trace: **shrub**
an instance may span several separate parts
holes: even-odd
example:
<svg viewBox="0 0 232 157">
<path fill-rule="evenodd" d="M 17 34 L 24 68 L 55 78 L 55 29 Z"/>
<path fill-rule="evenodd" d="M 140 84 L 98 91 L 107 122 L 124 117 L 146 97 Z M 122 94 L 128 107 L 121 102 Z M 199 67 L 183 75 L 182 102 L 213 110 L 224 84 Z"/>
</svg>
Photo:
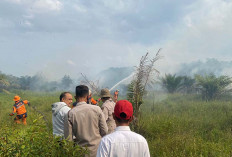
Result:
<svg viewBox="0 0 232 157">
<path fill-rule="evenodd" d="M 43 117 L 40 117 L 40 118 L 33 121 L 33 124 L 24 128 L 26 126 L 16 125 L 10 127 L 6 125 L 6 126 L 1 127 L 0 132 L 0 156 L 18 156 L 16 157 L 26 156 L 30 157 L 31 156 L 35 157 L 48 156 L 75 156 L 80 157 L 84 156 L 84 154 L 88 153 L 87 149 L 83 148 L 82 148 L 77 145 L 74 146 L 74 143 L 66 140 L 62 140 L 58 137 L 53 137 L 52 134 L 47 128 L 40 120 Z"/>
</svg>

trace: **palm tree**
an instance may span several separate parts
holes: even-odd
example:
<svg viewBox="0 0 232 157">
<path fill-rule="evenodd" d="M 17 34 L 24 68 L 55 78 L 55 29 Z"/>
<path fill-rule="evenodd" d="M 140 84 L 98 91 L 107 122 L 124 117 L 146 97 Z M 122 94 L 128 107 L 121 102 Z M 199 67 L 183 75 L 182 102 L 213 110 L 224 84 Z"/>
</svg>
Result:
<svg viewBox="0 0 232 157">
<path fill-rule="evenodd" d="M 202 98 L 208 101 L 208 100 L 212 100 L 226 93 L 231 91 L 231 88 L 230 90 L 229 86 L 232 82 L 231 77 L 227 76 L 223 76 L 217 77 L 213 74 L 209 74 L 209 75 L 202 76 L 200 75 L 196 75 L 195 77 L 197 81 L 197 84 L 200 88 L 200 90 L 202 94 Z"/>
<path fill-rule="evenodd" d="M 182 81 L 182 77 L 180 76 L 176 76 L 176 74 L 172 75 L 173 74 L 165 74 L 165 76 L 161 78 L 161 81 L 163 86 L 169 93 L 173 93 L 178 91 L 179 89 L 180 91 Z"/>
<path fill-rule="evenodd" d="M 160 72 L 156 69 L 154 67 L 155 62 L 161 58 L 161 57 L 159 54 L 159 53 L 161 49 L 160 48 L 155 57 L 150 60 L 149 61 L 148 53 L 146 53 L 146 55 L 141 58 L 139 66 L 137 67 L 135 73 L 134 78 L 128 88 L 127 99 L 132 103 L 134 111 L 134 120 L 132 124 L 132 129 L 138 131 L 139 131 L 139 120 L 138 120 L 140 116 L 140 107 L 143 103 L 143 98 L 146 92 L 146 89 L 148 85 L 152 84 L 154 80 L 153 78 L 155 73 L 159 73 Z"/>
<path fill-rule="evenodd" d="M 182 79 L 180 86 L 182 87 L 180 87 L 181 91 L 188 94 L 192 92 L 193 92 L 195 83 L 195 79 L 188 76 L 182 76 L 181 75 Z"/>
</svg>

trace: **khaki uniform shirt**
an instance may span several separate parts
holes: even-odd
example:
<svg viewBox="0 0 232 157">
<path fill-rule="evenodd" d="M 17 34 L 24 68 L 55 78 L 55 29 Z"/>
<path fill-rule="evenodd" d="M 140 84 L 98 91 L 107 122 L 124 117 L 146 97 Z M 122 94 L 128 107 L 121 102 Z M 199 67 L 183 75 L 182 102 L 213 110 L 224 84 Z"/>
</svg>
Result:
<svg viewBox="0 0 232 157">
<path fill-rule="evenodd" d="M 116 127 L 116 124 L 114 118 L 113 120 L 113 116 L 112 114 L 114 111 L 115 103 L 111 100 L 113 99 L 108 99 L 110 100 L 106 100 L 103 104 L 101 108 L 102 108 L 103 113 L 105 117 L 108 128 L 108 134 L 112 132 L 113 132 Z"/>
<path fill-rule="evenodd" d="M 66 119 L 64 123 L 64 136 L 69 140 L 73 140 L 79 145 L 83 147 L 87 147 L 89 149 L 90 153 L 89 157 L 95 157 L 97 152 L 98 146 L 102 137 L 107 134 L 108 130 L 105 118 L 104 117 L 103 113 L 100 108 L 100 107 L 93 105 L 88 104 L 85 102 L 81 102 L 77 103 L 77 106 L 70 110 L 66 117 Z"/>
</svg>

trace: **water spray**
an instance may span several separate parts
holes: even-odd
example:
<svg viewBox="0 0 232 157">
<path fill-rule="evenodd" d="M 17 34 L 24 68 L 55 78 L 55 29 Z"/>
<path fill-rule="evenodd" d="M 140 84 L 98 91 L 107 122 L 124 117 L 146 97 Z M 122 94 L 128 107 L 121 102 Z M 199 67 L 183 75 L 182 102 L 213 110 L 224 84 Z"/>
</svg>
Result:
<svg viewBox="0 0 232 157">
<path fill-rule="evenodd" d="M 135 72 L 132 73 L 132 74 L 125 78 L 120 81 L 113 86 L 109 91 L 111 91 L 119 85 L 125 81 L 129 79 L 135 75 Z"/>
</svg>

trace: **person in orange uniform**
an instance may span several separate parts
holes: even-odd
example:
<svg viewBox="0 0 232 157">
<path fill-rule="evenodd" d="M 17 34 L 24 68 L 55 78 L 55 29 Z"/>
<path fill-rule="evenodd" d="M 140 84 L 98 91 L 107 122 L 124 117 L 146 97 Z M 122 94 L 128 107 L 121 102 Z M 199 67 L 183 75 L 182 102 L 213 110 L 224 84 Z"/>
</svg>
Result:
<svg viewBox="0 0 232 157">
<path fill-rule="evenodd" d="M 97 105 L 98 105 L 98 101 L 97 101 L 92 97 L 92 93 L 90 89 L 89 92 L 89 94 L 87 102 L 88 104 Z M 77 102 L 74 102 L 72 108 L 76 106 L 77 104 Z"/>
<path fill-rule="evenodd" d="M 97 105 L 97 101 L 92 97 L 92 93 L 90 89 L 89 91 L 88 101 L 90 103 L 88 104 Z"/>
<path fill-rule="evenodd" d="M 114 102 L 117 103 L 118 98 L 119 90 L 116 90 L 114 93 Z"/>
<path fill-rule="evenodd" d="M 15 96 L 13 100 L 15 101 L 15 104 L 13 106 L 13 112 L 9 115 L 11 116 L 15 115 L 17 112 L 16 118 L 15 116 L 14 121 L 18 124 L 22 123 L 19 121 L 22 120 L 23 124 L 26 125 L 27 123 L 26 124 L 27 112 L 25 106 L 25 104 L 28 104 L 30 107 L 30 102 L 26 100 L 22 101 L 21 102 L 21 98 L 19 96 Z"/>
</svg>

